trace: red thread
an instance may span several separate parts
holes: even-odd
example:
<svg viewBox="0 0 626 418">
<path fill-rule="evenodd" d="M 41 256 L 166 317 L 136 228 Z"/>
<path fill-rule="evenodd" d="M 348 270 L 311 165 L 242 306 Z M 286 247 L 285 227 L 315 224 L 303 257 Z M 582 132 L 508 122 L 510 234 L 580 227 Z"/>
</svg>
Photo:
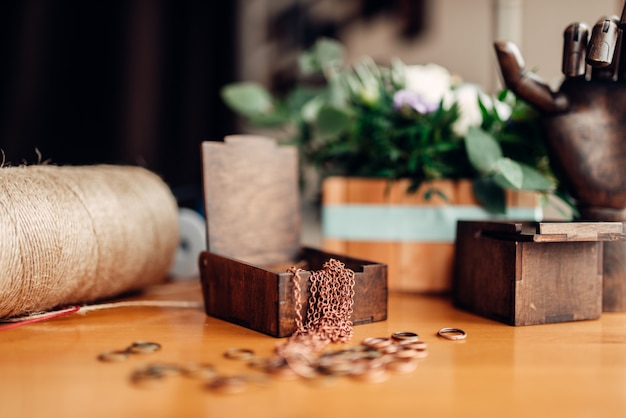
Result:
<svg viewBox="0 0 626 418">
<path fill-rule="evenodd" d="M 22 326 L 55 318 L 78 312 L 81 307 L 79 306 L 73 306 L 64 310 L 49 312 L 51 313 L 41 315 L 34 318 L 27 318 L 18 322 L 12 323 L 5 325 L 0 326 L 0 331 L 4 331 Z"/>
</svg>

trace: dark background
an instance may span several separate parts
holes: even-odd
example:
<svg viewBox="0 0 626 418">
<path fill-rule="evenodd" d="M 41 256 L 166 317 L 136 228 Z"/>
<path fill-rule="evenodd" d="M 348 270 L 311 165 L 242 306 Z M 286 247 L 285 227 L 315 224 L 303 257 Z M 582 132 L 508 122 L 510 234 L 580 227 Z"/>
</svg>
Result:
<svg viewBox="0 0 626 418">
<path fill-rule="evenodd" d="M 170 185 L 181 206 L 202 207 L 200 143 L 207 140 L 218 140 L 238 130 L 238 119 L 222 102 L 218 92 L 223 85 L 236 80 L 238 66 L 257 64 L 236 62 L 237 36 L 248 27 L 237 27 L 237 9 L 248 3 L 230 0 L 0 0 L 0 162 L 5 165 L 33 164 L 44 162 L 60 165 L 109 164 L 140 165 L 157 173 Z M 379 13 L 394 13 L 405 36 L 411 38 L 423 30 L 424 0 L 346 0 L 355 3 L 354 13 L 341 18 L 311 19 L 308 9 L 312 3 L 288 2 L 266 19 L 267 38 L 260 40 L 276 46 L 276 61 L 309 46 L 320 36 L 336 37 L 341 27 L 357 19 L 368 19 Z M 275 91 L 289 88 L 296 78 L 296 62 L 286 68 L 271 68 L 272 75 L 267 87 Z"/>
<path fill-rule="evenodd" d="M 111 0 L 16 0 L 0 2 L 0 143 L 4 165 L 33 164 L 41 160 L 56 164 L 89 164 L 104 163 L 140 165 L 158 173 L 172 188 L 180 201 L 197 198 L 201 183 L 200 142 L 219 139 L 233 130 L 233 115 L 223 105 L 218 94 L 219 88 L 234 77 L 235 1 Z"/>
</svg>

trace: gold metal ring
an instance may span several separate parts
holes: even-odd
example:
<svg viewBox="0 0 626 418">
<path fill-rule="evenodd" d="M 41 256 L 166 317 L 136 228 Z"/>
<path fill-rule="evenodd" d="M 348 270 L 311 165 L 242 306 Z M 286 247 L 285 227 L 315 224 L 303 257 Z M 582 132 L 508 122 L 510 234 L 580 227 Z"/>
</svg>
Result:
<svg viewBox="0 0 626 418">
<path fill-rule="evenodd" d="M 111 351 L 107 351 L 102 353 L 98 356 L 98 360 L 104 362 L 120 362 L 126 360 L 128 357 L 128 352 L 125 350 L 113 350 Z"/>
<path fill-rule="evenodd" d="M 231 393 L 231 394 L 243 392 L 246 388 L 247 384 L 247 379 L 243 376 L 217 376 L 209 381 L 207 384 L 207 388 L 222 393 Z"/>
<path fill-rule="evenodd" d="M 182 367 L 181 366 L 181 371 L 184 376 L 194 379 L 204 379 L 204 380 L 213 378 L 217 376 L 217 372 L 216 368 L 212 364 L 200 363 L 190 363 Z"/>
<path fill-rule="evenodd" d="M 427 343 L 423 341 L 414 341 L 416 342 L 412 342 L 401 344 L 400 343 L 400 347 L 404 347 L 420 351 L 423 351 L 427 349 Z"/>
<path fill-rule="evenodd" d="M 443 328 L 439 330 L 437 334 L 441 337 L 450 340 L 463 340 L 467 338 L 467 333 L 464 331 L 460 329 L 456 328 Z"/>
<path fill-rule="evenodd" d="M 143 341 L 135 341 L 127 348 L 127 352 L 135 354 L 142 354 L 151 353 L 157 351 L 161 349 L 161 345 L 159 343 Z"/>
<path fill-rule="evenodd" d="M 381 349 L 387 346 L 392 344 L 392 340 L 390 338 L 374 337 L 368 337 L 363 340 L 361 344 L 367 347 L 373 348 L 376 349 Z"/>
<path fill-rule="evenodd" d="M 401 331 L 403 332 L 394 332 L 391 337 L 393 340 L 401 342 L 414 342 L 419 340 L 419 336 L 417 333 L 411 332 Z"/>
<path fill-rule="evenodd" d="M 419 351 L 403 346 L 402 345 L 400 349 L 398 352 L 394 353 L 394 357 L 398 359 L 408 359 L 413 358 L 419 355 Z"/>
<path fill-rule="evenodd" d="M 240 348 L 231 348 L 224 353 L 224 357 L 235 360 L 251 360 L 254 356 L 254 351 L 250 349 Z"/>
</svg>

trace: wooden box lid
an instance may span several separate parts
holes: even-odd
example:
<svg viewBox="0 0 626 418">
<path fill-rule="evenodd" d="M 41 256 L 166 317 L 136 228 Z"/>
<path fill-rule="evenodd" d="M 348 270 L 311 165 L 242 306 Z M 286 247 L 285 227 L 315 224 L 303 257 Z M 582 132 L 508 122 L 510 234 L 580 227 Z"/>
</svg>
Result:
<svg viewBox="0 0 626 418">
<path fill-rule="evenodd" d="M 202 142 L 203 183 L 207 225 L 207 249 L 212 252 L 253 264 L 262 265 L 278 264 L 294 259 L 300 250 L 301 215 L 298 182 L 298 160 L 297 149 L 292 146 L 279 146 L 274 139 L 261 136 L 245 135 L 234 135 L 225 137 L 224 142 Z"/>
<path fill-rule="evenodd" d="M 490 221 L 477 221 L 482 236 L 512 241 L 535 242 L 575 242 L 622 241 L 626 239 L 621 222 L 536 222 Z M 460 221 L 464 223 L 473 221 Z"/>
</svg>

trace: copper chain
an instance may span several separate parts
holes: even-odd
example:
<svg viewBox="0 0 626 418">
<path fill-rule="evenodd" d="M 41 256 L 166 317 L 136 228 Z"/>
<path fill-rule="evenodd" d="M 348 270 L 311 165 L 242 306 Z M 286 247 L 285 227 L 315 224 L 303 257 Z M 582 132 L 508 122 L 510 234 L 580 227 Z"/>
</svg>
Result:
<svg viewBox="0 0 626 418">
<path fill-rule="evenodd" d="M 332 258 L 323 265 L 321 270 L 310 272 L 309 285 L 309 304 L 305 323 L 302 313 L 302 302 L 301 275 L 302 269 L 293 267 L 287 270 L 293 274 L 296 330 L 286 343 L 279 345 L 276 349 L 276 353 L 280 358 L 284 359 L 295 372 L 305 376 L 313 372 L 312 368 L 317 354 L 330 343 L 340 342 L 344 343 L 349 341 L 353 335 L 353 325 L 350 319 L 353 311 L 353 305 L 355 278 L 354 271 L 345 267 L 344 263 Z"/>
</svg>

